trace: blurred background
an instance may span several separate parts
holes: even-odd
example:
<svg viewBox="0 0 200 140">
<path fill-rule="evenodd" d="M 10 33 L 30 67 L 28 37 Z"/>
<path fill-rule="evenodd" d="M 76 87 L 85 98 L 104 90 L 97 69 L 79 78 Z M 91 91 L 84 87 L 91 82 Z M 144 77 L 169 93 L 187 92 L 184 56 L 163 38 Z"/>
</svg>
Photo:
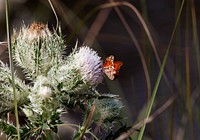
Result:
<svg viewBox="0 0 200 140">
<path fill-rule="evenodd" d="M 119 95 L 124 105 L 122 115 L 125 119 L 127 126 L 134 126 L 140 120 L 144 119 L 144 114 L 146 109 L 146 105 L 151 96 L 160 68 L 159 68 L 164 56 L 171 37 L 180 7 L 182 0 L 137 0 L 133 1 L 129 0 L 125 1 L 103 0 L 51 0 L 65 39 L 70 51 L 74 46 L 77 39 L 80 45 L 85 44 L 96 50 L 103 60 L 110 55 L 114 55 L 116 61 L 121 61 L 124 63 L 120 70 L 120 74 L 118 78 L 112 81 L 105 77 L 105 81 L 98 87 L 100 92 L 105 93 L 111 93 Z M 200 1 L 196 0 L 185 0 L 183 10 L 174 36 L 172 42 L 170 52 L 165 69 L 155 100 L 151 115 L 152 119 L 147 125 L 145 132 L 145 139 L 154 140 L 196 140 L 200 139 L 200 101 L 199 97 L 200 91 L 200 66 L 199 43 L 200 7 L 199 9 Z M 57 27 L 57 19 L 48 0 L 10 0 L 10 16 L 11 28 L 18 30 L 23 24 L 28 25 L 35 21 L 45 23 L 52 29 Z M 6 41 L 5 8 L 4 0 L 0 0 L 0 59 L 4 62 L 8 62 L 8 57 Z"/>
</svg>

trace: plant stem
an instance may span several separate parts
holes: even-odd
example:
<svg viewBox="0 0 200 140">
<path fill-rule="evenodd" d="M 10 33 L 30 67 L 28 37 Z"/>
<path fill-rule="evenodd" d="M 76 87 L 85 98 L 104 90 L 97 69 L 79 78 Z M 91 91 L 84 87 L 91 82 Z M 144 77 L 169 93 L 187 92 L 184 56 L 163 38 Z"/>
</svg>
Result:
<svg viewBox="0 0 200 140">
<path fill-rule="evenodd" d="M 8 0 L 5 1 L 6 13 L 6 22 L 7 36 L 8 44 L 9 56 L 9 60 L 11 72 L 12 82 L 13 91 L 14 99 L 15 114 L 16 120 L 16 126 L 17 130 L 18 140 L 20 140 L 20 134 L 19 127 L 20 129 L 19 123 L 18 110 L 17 106 L 18 108 L 17 101 L 15 87 L 14 71 L 13 59 L 12 54 L 11 38 L 9 24 L 9 7 Z"/>
<path fill-rule="evenodd" d="M 84 128 L 79 139 L 80 140 L 82 140 L 87 129 L 89 124 L 90 124 L 91 121 L 94 114 L 94 112 L 96 108 L 95 104 L 93 104 L 91 108 L 91 110 L 88 117 L 87 118 L 87 119 L 84 125 Z"/>
</svg>

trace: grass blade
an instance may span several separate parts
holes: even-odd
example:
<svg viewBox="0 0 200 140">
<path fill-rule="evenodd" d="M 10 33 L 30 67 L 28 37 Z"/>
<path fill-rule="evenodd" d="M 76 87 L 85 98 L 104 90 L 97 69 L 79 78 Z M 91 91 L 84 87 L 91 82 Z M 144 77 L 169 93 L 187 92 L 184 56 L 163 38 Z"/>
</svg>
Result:
<svg viewBox="0 0 200 140">
<path fill-rule="evenodd" d="M 15 89 L 14 69 L 13 60 L 12 53 L 11 38 L 9 24 L 9 5 L 8 0 L 5 1 L 6 13 L 6 21 L 7 37 L 8 43 L 9 57 L 10 67 L 12 75 L 11 74 L 12 78 L 12 84 L 13 90 L 14 100 L 15 114 L 16 120 L 16 124 L 17 130 L 18 140 L 20 140 L 19 121 L 17 105 L 17 101 Z"/>
<path fill-rule="evenodd" d="M 152 96 L 149 103 L 145 117 L 145 120 L 147 120 L 151 112 L 151 111 L 155 98 L 159 85 L 161 79 L 164 71 L 164 69 L 168 56 L 171 45 L 175 32 L 176 28 L 178 24 L 183 7 L 185 0 L 183 0 L 181 4 L 179 12 L 177 17 L 176 20 L 173 31 L 172 30 L 172 34 L 167 48 L 162 64 L 160 68 L 160 69 L 157 80 L 155 84 L 154 90 L 153 91 Z M 144 126 L 142 127 L 138 137 L 138 140 L 141 140 L 143 136 L 146 125 L 146 122 L 144 122 Z"/>
</svg>

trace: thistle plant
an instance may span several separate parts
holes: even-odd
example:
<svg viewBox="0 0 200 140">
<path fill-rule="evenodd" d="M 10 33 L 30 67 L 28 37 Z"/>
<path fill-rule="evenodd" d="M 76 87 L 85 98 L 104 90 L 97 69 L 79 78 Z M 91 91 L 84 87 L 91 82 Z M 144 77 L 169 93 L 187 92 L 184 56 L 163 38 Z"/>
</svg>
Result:
<svg viewBox="0 0 200 140">
<path fill-rule="evenodd" d="M 68 49 L 64 43 L 61 31 L 50 31 L 47 25 L 39 23 L 34 23 L 29 27 L 23 25 L 19 32 L 14 32 L 13 54 L 16 65 L 21 67 L 25 76 L 25 79 L 21 79 L 15 74 L 15 84 L 18 106 L 20 113 L 24 116 L 25 122 L 20 124 L 20 133 L 22 139 L 58 139 L 58 128 L 60 125 L 64 125 L 60 117 L 64 113 L 69 109 L 73 109 L 78 108 L 83 110 L 84 114 L 82 125 L 75 130 L 73 139 L 80 139 L 83 137 L 89 137 L 84 133 L 96 133 L 91 126 L 95 126 L 101 129 L 111 130 L 113 123 L 119 116 L 122 105 L 118 98 L 118 96 L 110 94 L 102 94 L 97 91 L 96 88 L 98 84 L 102 83 L 103 79 L 102 61 L 97 52 L 87 46 L 78 47 L 78 42 L 76 45 L 72 53 L 67 56 L 64 52 Z M 10 69 L 7 65 L 0 62 L 0 74 L 1 78 L 0 87 L 0 112 L 1 116 L 0 123 L 0 129 L 11 139 L 17 139 L 17 130 L 15 124 L 6 120 L 6 113 L 12 113 L 14 109 L 13 100 L 11 73 Z M 95 106 L 92 117 L 88 119 L 92 106 Z M 86 127 L 85 123 L 86 119 L 88 122 Z M 83 128 L 88 131 L 83 131 Z"/>
</svg>

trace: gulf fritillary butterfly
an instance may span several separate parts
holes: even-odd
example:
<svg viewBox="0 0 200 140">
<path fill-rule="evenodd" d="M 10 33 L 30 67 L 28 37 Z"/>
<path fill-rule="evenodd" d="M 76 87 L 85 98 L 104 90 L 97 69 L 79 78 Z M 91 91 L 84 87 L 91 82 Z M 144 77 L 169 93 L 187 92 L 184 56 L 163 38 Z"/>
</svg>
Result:
<svg viewBox="0 0 200 140">
<path fill-rule="evenodd" d="M 114 63 L 114 57 L 113 55 L 109 55 L 111 56 L 107 57 L 103 65 L 103 69 L 105 74 L 107 75 L 110 80 L 114 80 L 116 77 L 117 75 L 118 77 L 119 73 L 120 68 L 123 64 L 123 62 L 119 61 L 115 61 Z"/>
</svg>

